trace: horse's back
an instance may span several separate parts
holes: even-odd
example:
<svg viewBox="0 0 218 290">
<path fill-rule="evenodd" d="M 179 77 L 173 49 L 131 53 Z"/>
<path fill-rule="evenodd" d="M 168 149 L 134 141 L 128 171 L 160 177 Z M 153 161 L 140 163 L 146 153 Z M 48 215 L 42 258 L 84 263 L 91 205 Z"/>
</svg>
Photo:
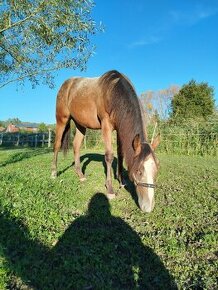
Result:
<svg viewBox="0 0 218 290">
<path fill-rule="evenodd" d="M 99 114 L 101 114 L 102 108 L 104 104 L 101 99 L 102 97 L 98 82 L 98 78 L 90 78 L 74 77 L 64 82 L 59 91 L 57 98 L 57 111 L 63 110 L 63 106 L 67 110 L 73 119 L 80 125 L 87 128 L 100 129 L 101 125 L 99 119 Z"/>
</svg>

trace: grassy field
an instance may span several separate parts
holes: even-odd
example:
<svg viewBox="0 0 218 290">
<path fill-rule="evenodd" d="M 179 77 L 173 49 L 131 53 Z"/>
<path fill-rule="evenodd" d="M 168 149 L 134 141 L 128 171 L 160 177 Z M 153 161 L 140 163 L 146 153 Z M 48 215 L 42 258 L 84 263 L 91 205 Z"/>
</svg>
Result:
<svg viewBox="0 0 218 290">
<path fill-rule="evenodd" d="M 207 157 L 175 156 L 159 154 L 161 166 L 156 193 L 156 203 L 154 211 L 150 214 L 143 214 L 137 206 L 135 193 L 131 184 L 125 189 L 119 189 L 118 182 L 114 179 L 114 186 L 118 194 L 116 199 L 109 202 L 105 196 L 103 160 L 103 151 L 87 150 L 82 152 L 83 168 L 87 177 L 85 183 L 80 183 L 71 166 L 72 160 L 71 153 L 64 159 L 60 153 L 59 164 L 59 177 L 55 180 L 50 179 L 52 152 L 44 149 L 26 149 L 6 150 L 0 149 L 0 289 L 59 289 L 167 289 L 217 289 L 216 279 L 217 269 L 217 222 L 216 218 L 217 208 L 217 181 L 218 163 L 216 157 Z"/>
</svg>

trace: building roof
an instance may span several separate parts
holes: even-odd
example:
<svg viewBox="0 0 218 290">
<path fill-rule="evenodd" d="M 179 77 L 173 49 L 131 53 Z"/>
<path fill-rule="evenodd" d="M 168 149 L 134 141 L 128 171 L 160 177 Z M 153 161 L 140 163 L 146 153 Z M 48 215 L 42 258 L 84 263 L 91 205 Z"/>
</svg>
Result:
<svg viewBox="0 0 218 290">
<path fill-rule="evenodd" d="M 16 127 L 21 128 L 38 128 L 39 124 L 35 123 L 23 122 L 17 125 L 16 126 Z"/>
</svg>

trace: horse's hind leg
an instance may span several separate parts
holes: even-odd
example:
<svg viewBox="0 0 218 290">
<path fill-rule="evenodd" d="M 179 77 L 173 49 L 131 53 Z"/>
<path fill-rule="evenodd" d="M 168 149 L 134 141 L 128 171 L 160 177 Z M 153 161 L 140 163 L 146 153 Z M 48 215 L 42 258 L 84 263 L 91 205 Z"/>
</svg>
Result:
<svg viewBox="0 0 218 290">
<path fill-rule="evenodd" d="M 69 120 L 69 117 L 63 117 L 61 118 L 57 118 L 56 127 L 56 131 L 54 147 L 54 155 L 52 165 L 52 170 L 51 177 L 53 178 L 57 177 L 57 159 L 59 150 L 60 150 L 62 138 L 67 124 L 68 124 Z"/>
<path fill-rule="evenodd" d="M 87 129 L 77 124 L 76 125 L 76 131 L 73 143 L 74 156 L 75 164 L 75 170 L 77 174 L 79 177 L 80 181 L 84 181 L 86 179 L 81 170 L 80 159 L 80 148 L 85 135 L 86 130 Z"/>
</svg>

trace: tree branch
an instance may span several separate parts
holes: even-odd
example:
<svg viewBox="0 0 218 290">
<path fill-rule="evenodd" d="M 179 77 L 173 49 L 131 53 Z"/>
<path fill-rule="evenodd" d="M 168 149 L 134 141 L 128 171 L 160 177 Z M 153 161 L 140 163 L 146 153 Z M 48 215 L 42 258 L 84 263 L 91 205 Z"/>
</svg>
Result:
<svg viewBox="0 0 218 290">
<path fill-rule="evenodd" d="M 36 8 L 34 12 L 33 12 L 28 16 L 21 20 L 11 24 L 11 25 L 8 26 L 0 30 L 0 34 L 16 26 L 18 26 L 22 24 L 24 22 L 25 22 L 36 15 L 41 9 L 42 11 L 42 5 L 45 1 L 46 0 L 42 1 L 37 10 Z"/>
<path fill-rule="evenodd" d="M 2 33 L 9 29 L 10 29 L 21 24 L 29 19 L 35 15 L 36 14 L 30 14 L 30 15 L 23 19 L 14 23 L 9 26 L 5 27 L 4 29 L 0 30 L 0 33 Z"/>
<path fill-rule="evenodd" d="M 16 56 L 12 55 L 14 54 L 8 50 L 8 49 L 1 45 L 1 41 L 0 43 L 0 48 L 4 50 L 6 52 L 15 60 L 20 64 L 21 63 Z"/>
<path fill-rule="evenodd" d="M 45 73 L 50 72 L 57 70 L 63 69 L 65 67 L 53 67 L 53 68 L 41 70 L 40 72 L 38 71 L 36 71 L 30 74 L 23 75 L 14 79 L 9 80 L 2 84 L 0 84 L 0 89 L 11 83 L 18 81 L 20 81 L 26 78 L 38 75 Z"/>
</svg>

